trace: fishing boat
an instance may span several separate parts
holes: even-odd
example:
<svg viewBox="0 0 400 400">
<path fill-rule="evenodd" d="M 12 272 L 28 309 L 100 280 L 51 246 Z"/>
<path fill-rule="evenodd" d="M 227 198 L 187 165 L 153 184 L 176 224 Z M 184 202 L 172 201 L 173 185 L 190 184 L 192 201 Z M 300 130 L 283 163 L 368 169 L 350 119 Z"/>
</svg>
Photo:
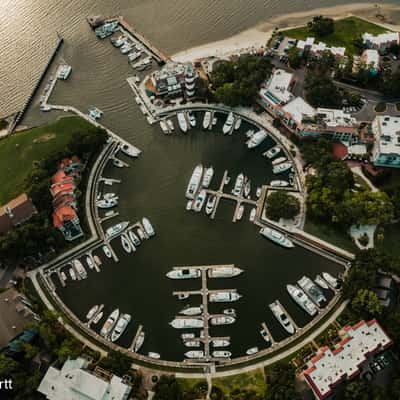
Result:
<svg viewBox="0 0 400 400">
<path fill-rule="evenodd" d="M 218 316 L 216 317 L 212 317 L 210 320 L 210 324 L 216 326 L 232 324 L 236 321 L 235 317 L 231 316 Z"/>
<path fill-rule="evenodd" d="M 293 248 L 294 246 L 293 242 L 284 235 L 281 233 L 277 231 L 267 227 L 265 227 L 260 230 L 260 234 L 265 237 L 277 244 L 278 244 L 286 248 Z"/>
<path fill-rule="evenodd" d="M 203 175 L 202 185 L 204 188 L 208 188 L 214 175 L 214 170 L 212 166 L 210 167 L 205 169 L 204 176 Z"/>
<path fill-rule="evenodd" d="M 243 215 L 244 211 L 244 206 L 242 205 L 240 205 L 238 209 L 237 215 L 236 216 L 236 220 L 239 221 L 240 221 Z"/>
<path fill-rule="evenodd" d="M 210 111 L 206 111 L 204 115 L 203 124 L 203 129 L 208 129 L 210 127 L 211 119 L 211 115 L 212 115 Z"/>
<path fill-rule="evenodd" d="M 209 301 L 212 302 L 233 302 L 238 300 L 242 297 L 239 293 L 235 292 L 228 292 L 220 291 L 222 292 L 210 293 L 209 296 Z"/>
<path fill-rule="evenodd" d="M 257 132 L 246 142 L 248 148 L 251 149 L 256 147 L 259 145 L 267 138 L 268 134 L 263 130 L 261 130 Z"/>
<path fill-rule="evenodd" d="M 193 111 L 189 111 L 187 114 L 190 126 L 193 127 L 195 127 L 197 122 L 195 117 L 193 113 L 191 112 Z"/>
<path fill-rule="evenodd" d="M 121 235 L 121 242 L 122 246 L 124 249 L 128 254 L 132 252 L 132 245 L 128 238 L 126 234 L 125 233 Z"/>
<path fill-rule="evenodd" d="M 97 324 L 102 318 L 103 316 L 103 312 L 99 312 L 95 317 L 92 322 L 93 324 Z"/>
<path fill-rule="evenodd" d="M 339 283 L 337 279 L 327 272 L 322 272 L 322 276 L 323 278 L 328 284 L 332 289 L 337 289 L 339 285 Z"/>
<path fill-rule="evenodd" d="M 236 310 L 233 308 L 227 308 L 229 309 L 224 309 L 223 312 L 223 314 L 236 317 Z"/>
<path fill-rule="evenodd" d="M 109 336 L 118 320 L 120 314 L 119 309 L 115 309 L 109 316 L 101 329 L 100 334 L 102 337 L 106 338 Z"/>
<path fill-rule="evenodd" d="M 290 334 L 294 334 L 295 330 L 295 328 L 284 311 L 282 307 L 277 300 L 269 305 L 269 307 L 274 315 L 275 317 L 285 330 Z"/>
<path fill-rule="evenodd" d="M 203 173 L 203 166 L 199 163 L 194 169 L 187 188 L 186 193 L 186 197 L 189 199 L 194 199 L 194 196 L 198 189 L 200 185 Z"/>
<path fill-rule="evenodd" d="M 86 316 L 87 321 L 88 320 L 92 319 L 94 315 L 95 315 L 99 308 L 99 305 L 96 305 L 92 307 L 88 312 Z"/>
<path fill-rule="evenodd" d="M 303 290 L 293 285 L 288 284 L 286 287 L 289 294 L 296 303 L 307 313 L 311 316 L 314 316 L 318 311 L 315 305 L 307 296 Z"/>
<path fill-rule="evenodd" d="M 169 324 L 176 329 L 184 329 L 203 328 L 204 326 L 204 322 L 202 318 L 177 318 L 172 321 Z"/>
<path fill-rule="evenodd" d="M 208 269 L 208 274 L 209 278 L 225 278 L 234 277 L 240 275 L 243 271 L 242 269 L 232 266 L 224 266 L 218 267 L 219 266 Z"/>
<path fill-rule="evenodd" d="M 212 352 L 212 356 L 215 358 L 230 358 L 232 355 L 233 354 L 229 351 L 216 350 Z"/>
<path fill-rule="evenodd" d="M 273 166 L 273 173 L 275 174 L 279 174 L 285 172 L 291 168 L 292 168 L 292 163 L 290 162 L 286 162 Z"/>
<path fill-rule="evenodd" d="M 134 232 L 133 229 L 130 229 L 128 232 L 129 237 L 132 242 L 135 246 L 139 246 L 141 243 L 140 239 L 138 237 Z"/>
<path fill-rule="evenodd" d="M 155 359 L 160 359 L 160 357 L 161 357 L 159 353 L 153 352 L 148 352 L 148 357 Z"/>
<path fill-rule="evenodd" d="M 193 333 L 182 333 L 181 336 L 182 339 L 185 340 L 191 339 L 195 338 L 195 334 Z"/>
<path fill-rule="evenodd" d="M 258 353 L 259 350 L 258 347 L 253 347 L 251 348 L 247 350 L 246 349 L 246 354 L 248 355 L 252 355 Z"/>
<path fill-rule="evenodd" d="M 128 325 L 131 320 L 131 315 L 127 314 L 122 314 L 119 318 L 112 332 L 110 337 L 112 342 L 116 342 L 122 335 L 125 331 Z"/>
<path fill-rule="evenodd" d="M 287 158 L 285 157 L 279 157 L 271 161 L 271 163 L 273 166 L 278 165 L 282 163 L 287 161 Z"/>
<path fill-rule="evenodd" d="M 143 219 L 142 217 L 142 223 L 146 233 L 150 237 L 155 235 L 155 231 L 148 218 L 144 217 Z"/>
<path fill-rule="evenodd" d="M 112 254 L 108 246 L 103 246 L 102 249 L 104 253 L 107 256 L 105 257 L 111 258 L 112 256 Z"/>
<path fill-rule="evenodd" d="M 73 261 L 74 266 L 78 274 L 81 279 L 85 279 L 87 278 L 87 274 L 86 270 L 83 265 L 80 261 L 80 260 L 77 259 Z"/>
<path fill-rule="evenodd" d="M 174 127 L 173 121 L 171 119 L 167 119 L 166 122 L 171 132 L 173 132 L 175 128 Z"/>
<path fill-rule="evenodd" d="M 178 112 L 177 115 L 178 123 L 180 128 L 183 133 L 186 133 L 188 129 L 188 126 L 186 118 L 183 112 Z"/>
<path fill-rule="evenodd" d="M 255 131 L 251 129 L 249 130 L 248 130 L 245 134 L 247 138 L 250 138 L 254 135 Z"/>
<path fill-rule="evenodd" d="M 145 336 L 145 332 L 141 331 L 135 343 L 134 348 L 134 352 L 138 352 L 142 346 L 144 342 Z"/>
<path fill-rule="evenodd" d="M 252 222 L 255 220 L 256 214 L 256 208 L 253 208 L 250 213 L 249 219 L 251 223 Z"/>
<path fill-rule="evenodd" d="M 271 341 L 271 340 L 267 331 L 264 328 L 260 330 L 260 333 L 263 339 L 268 343 L 272 342 Z"/>
<path fill-rule="evenodd" d="M 325 296 L 315 283 L 309 278 L 307 276 L 303 276 L 297 283 L 304 291 L 310 298 L 314 303 L 321 307 L 322 305 L 326 300 Z"/>
<path fill-rule="evenodd" d="M 238 117 L 235 122 L 234 129 L 237 130 L 240 128 L 242 121 L 243 120 L 239 117 Z"/>
<path fill-rule="evenodd" d="M 193 350 L 186 352 L 185 355 L 187 358 L 198 359 L 204 358 L 204 351 L 198 350 Z"/>
<path fill-rule="evenodd" d="M 244 193 L 245 197 L 249 196 L 251 189 L 251 180 L 247 180 L 247 181 L 244 187 Z"/>
<path fill-rule="evenodd" d="M 89 268 L 92 269 L 94 268 L 94 263 L 91 257 L 89 256 L 86 257 L 86 262 Z"/>
<path fill-rule="evenodd" d="M 192 341 L 184 341 L 184 345 L 187 347 L 200 347 L 201 344 L 200 341 L 196 340 Z"/>
<path fill-rule="evenodd" d="M 207 194 L 205 190 L 201 190 L 197 196 L 193 206 L 193 210 L 197 212 L 200 212 L 206 200 Z"/>
<path fill-rule="evenodd" d="M 180 311 L 180 315 L 181 314 L 189 316 L 194 316 L 198 315 L 202 313 L 202 306 L 197 306 L 199 307 L 187 307 Z"/>
<path fill-rule="evenodd" d="M 273 180 L 270 182 L 270 186 L 275 187 L 285 187 L 289 186 L 289 182 L 284 180 Z"/>
<path fill-rule="evenodd" d="M 120 147 L 121 152 L 128 156 L 133 157 L 137 157 L 141 152 L 142 151 L 133 146 L 128 144 L 122 144 Z"/>
<path fill-rule="evenodd" d="M 329 289 L 329 287 L 327 283 L 321 276 L 321 275 L 318 274 L 315 279 L 314 281 L 318 284 L 317 285 L 324 289 Z"/>
<path fill-rule="evenodd" d="M 171 279 L 192 279 L 199 278 L 201 275 L 201 271 L 198 269 L 176 269 L 169 271 L 166 275 L 167 277 Z"/>
<path fill-rule="evenodd" d="M 223 134 L 229 134 L 232 129 L 234 121 L 234 116 L 232 112 L 231 111 L 228 115 L 225 123 L 222 130 L 223 130 Z"/>
<path fill-rule="evenodd" d="M 229 346 L 230 345 L 230 341 L 225 339 L 215 339 L 211 341 L 212 346 L 216 348 L 225 347 Z"/>
<path fill-rule="evenodd" d="M 208 215 L 212 214 L 213 211 L 216 203 L 217 197 L 214 195 L 210 195 L 206 204 L 206 214 Z"/>
<path fill-rule="evenodd" d="M 192 209 L 193 201 L 194 200 L 188 200 L 186 206 L 186 210 L 189 211 Z"/>
<path fill-rule="evenodd" d="M 108 228 L 107 228 L 105 236 L 106 236 L 106 239 L 109 239 L 117 235 L 125 229 L 129 224 L 129 222 L 125 221 L 117 224 Z"/>
<path fill-rule="evenodd" d="M 270 159 L 274 158 L 276 156 L 280 153 L 282 149 L 279 145 L 276 145 L 274 146 L 264 153 L 262 154 L 265 156 Z"/>
<path fill-rule="evenodd" d="M 232 189 L 232 194 L 236 196 L 240 196 L 242 193 L 244 182 L 244 177 L 243 173 L 240 173 L 237 177 L 235 183 L 233 191 Z"/>
</svg>

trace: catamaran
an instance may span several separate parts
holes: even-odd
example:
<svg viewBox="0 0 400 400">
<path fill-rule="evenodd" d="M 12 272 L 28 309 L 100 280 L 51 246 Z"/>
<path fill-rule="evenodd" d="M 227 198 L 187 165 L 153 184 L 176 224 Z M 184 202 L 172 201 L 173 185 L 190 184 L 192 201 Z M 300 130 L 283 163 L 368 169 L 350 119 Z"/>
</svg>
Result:
<svg viewBox="0 0 400 400">
<path fill-rule="evenodd" d="M 279 174 L 284 172 L 292 168 L 292 163 L 290 162 L 283 162 L 283 163 L 273 166 L 273 173 L 275 174 Z"/>
<path fill-rule="evenodd" d="M 195 168 L 190 179 L 187 189 L 186 193 L 186 197 L 189 199 L 194 199 L 194 196 L 198 189 L 200 185 L 203 172 L 203 166 L 200 164 L 195 167 Z"/>
<path fill-rule="evenodd" d="M 293 248 L 294 246 L 293 242 L 284 235 L 281 233 L 277 231 L 267 227 L 265 227 L 260 230 L 260 234 L 272 241 L 284 247 L 289 248 Z"/>
<path fill-rule="evenodd" d="M 244 177 L 243 173 L 240 173 L 237 177 L 235 183 L 233 191 L 232 189 L 232 194 L 236 196 L 240 196 L 242 193 L 244 182 Z"/>
<path fill-rule="evenodd" d="M 148 218 L 144 217 L 143 219 L 142 217 L 142 223 L 145 230 L 148 236 L 150 236 L 150 237 L 155 235 L 155 231 Z"/>
<path fill-rule="evenodd" d="M 203 124 L 203 129 L 208 129 L 210 125 L 211 121 L 211 115 L 212 115 L 210 111 L 206 111 L 204 115 Z"/>
<path fill-rule="evenodd" d="M 314 303 L 315 303 L 320 307 L 326 300 L 326 298 L 322 292 L 311 279 L 306 276 L 303 276 L 297 283 L 311 299 Z"/>
<path fill-rule="evenodd" d="M 322 276 L 324 279 L 332 289 L 334 289 L 338 288 L 339 284 L 338 280 L 330 274 L 327 272 L 322 272 Z"/>
<path fill-rule="evenodd" d="M 203 328 L 204 326 L 204 322 L 202 318 L 177 318 L 170 322 L 171 326 L 177 329 L 186 329 Z"/>
<path fill-rule="evenodd" d="M 232 324 L 236 321 L 235 317 L 231 316 L 218 316 L 216 317 L 212 317 L 210 320 L 211 325 L 217 326 L 221 325 L 225 325 Z"/>
<path fill-rule="evenodd" d="M 277 300 L 269 305 L 269 307 L 274 315 L 275 317 L 282 326 L 289 334 L 293 334 L 295 332 L 295 328 L 284 311 L 282 307 Z"/>
<path fill-rule="evenodd" d="M 208 274 L 209 278 L 223 278 L 234 277 L 239 275 L 244 271 L 239 268 L 232 266 L 226 266 L 222 267 L 215 267 L 211 268 L 208 270 Z"/>
<path fill-rule="evenodd" d="M 188 124 L 184 113 L 182 112 L 178 112 L 177 115 L 178 123 L 180 128 L 183 133 L 186 133 L 188 129 Z"/>
<path fill-rule="evenodd" d="M 230 112 L 223 127 L 223 134 L 229 134 L 232 129 L 233 124 L 235 119 L 233 114 L 234 113 Z"/>
<path fill-rule="evenodd" d="M 238 300 L 242 297 L 239 293 L 235 292 L 228 292 L 220 291 L 222 292 L 210 293 L 209 296 L 209 301 L 212 302 L 233 302 Z"/>
<path fill-rule="evenodd" d="M 279 145 L 276 145 L 274 146 L 264 153 L 262 154 L 264 155 L 268 158 L 271 159 L 273 158 L 280 153 L 282 149 Z"/>
<path fill-rule="evenodd" d="M 263 130 L 261 130 L 257 132 L 247 141 L 247 147 L 250 149 L 257 147 L 259 145 L 267 138 L 268 134 Z"/>
<path fill-rule="evenodd" d="M 293 285 L 288 284 L 286 287 L 289 294 L 298 305 L 306 312 L 311 316 L 313 316 L 317 314 L 318 310 L 315 305 L 308 297 L 303 290 Z"/>
<path fill-rule="evenodd" d="M 208 188 L 214 175 L 214 170 L 212 166 L 210 167 L 205 169 L 204 176 L 202 181 L 202 185 L 204 188 Z"/>
<path fill-rule="evenodd" d="M 197 196 L 193 206 L 193 210 L 197 212 L 200 212 L 205 202 L 207 195 L 206 191 L 205 190 L 201 190 Z"/>
<path fill-rule="evenodd" d="M 208 200 L 206 206 L 206 214 L 209 215 L 213 212 L 216 203 L 217 197 L 214 195 L 210 195 L 208 198 Z"/>
<path fill-rule="evenodd" d="M 166 275 L 168 278 L 173 279 L 192 279 L 199 278 L 201 275 L 201 271 L 198 269 L 174 269 L 176 270 L 169 271 Z"/>
<path fill-rule="evenodd" d="M 131 320 L 131 315 L 127 314 L 122 314 L 119 318 L 112 332 L 110 337 L 112 342 L 116 342 L 122 335 L 125 331 L 128 325 Z"/>
<path fill-rule="evenodd" d="M 105 338 L 109 336 L 118 320 L 120 314 L 119 309 L 115 309 L 109 316 L 103 326 L 100 332 L 100 335 Z"/>
</svg>

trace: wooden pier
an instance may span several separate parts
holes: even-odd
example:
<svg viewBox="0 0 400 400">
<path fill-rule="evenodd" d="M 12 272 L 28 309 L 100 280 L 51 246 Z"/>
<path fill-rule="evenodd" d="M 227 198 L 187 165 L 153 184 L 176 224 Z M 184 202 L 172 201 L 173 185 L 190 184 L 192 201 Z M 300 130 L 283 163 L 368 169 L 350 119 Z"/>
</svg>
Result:
<svg viewBox="0 0 400 400">
<path fill-rule="evenodd" d="M 143 330 L 143 326 L 141 325 L 140 324 L 135 335 L 130 346 L 129 345 L 129 350 L 133 352 L 134 352 L 134 349 L 140 334 L 141 334 L 142 330 Z"/>
</svg>

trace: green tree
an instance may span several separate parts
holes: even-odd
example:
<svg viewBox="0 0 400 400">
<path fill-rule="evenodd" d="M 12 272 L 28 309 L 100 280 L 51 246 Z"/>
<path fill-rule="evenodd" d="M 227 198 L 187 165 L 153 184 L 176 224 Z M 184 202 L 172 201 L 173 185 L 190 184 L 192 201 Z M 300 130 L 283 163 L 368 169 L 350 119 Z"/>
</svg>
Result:
<svg viewBox="0 0 400 400">
<path fill-rule="evenodd" d="M 357 313 L 361 315 L 376 316 L 380 315 L 382 312 L 382 307 L 376 294 L 372 290 L 366 289 L 360 289 L 352 300 L 351 305 L 352 309 Z"/>
<path fill-rule="evenodd" d="M 132 362 L 131 358 L 122 353 L 115 351 L 109 351 L 108 356 L 100 361 L 100 365 L 104 368 L 109 370 L 120 376 L 124 375 L 129 372 L 131 368 Z"/>
<path fill-rule="evenodd" d="M 297 400 L 301 398 L 295 389 L 295 369 L 293 365 L 285 362 L 278 362 L 265 369 L 267 385 L 265 400 Z"/>
<path fill-rule="evenodd" d="M 295 69 L 300 67 L 301 65 L 302 59 L 301 55 L 300 50 L 295 47 L 293 47 L 289 49 L 288 54 L 288 59 L 290 67 L 294 68 Z"/>
<path fill-rule="evenodd" d="M 182 389 L 179 384 L 175 377 L 172 376 L 162 375 L 156 384 L 154 388 L 155 394 L 153 398 L 155 400 L 181 400 L 183 397 Z"/>
<path fill-rule="evenodd" d="M 18 363 L 11 358 L 7 356 L 3 353 L 0 353 L 0 378 L 8 378 L 13 375 L 14 372 L 18 370 Z"/>
<path fill-rule="evenodd" d="M 346 384 L 344 392 L 344 400 L 369 400 L 369 392 L 367 383 L 361 380 L 355 380 L 351 382 L 347 384 Z"/>
<path fill-rule="evenodd" d="M 308 22 L 308 27 L 309 31 L 318 37 L 322 37 L 327 36 L 333 33 L 335 29 L 334 22 L 333 18 L 329 18 L 321 16 L 315 16 L 312 21 Z"/>
<path fill-rule="evenodd" d="M 308 72 L 305 83 L 306 93 L 306 98 L 309 103 L 315 107 L 320 107 L 337 108 L 341 107 L 342 101 L 342 96 L 338 89 L 334 84 L 332 80 L 329 76 L 323 74 L 319 74 Z"/>
<path fill-rule="evenodd" d="M 284 191 L 275 191 L 268 196 L 266 202 L 266 210 L 267 216 L 271 219 L 278 222 L 280 218 L 291 219 L 298 215 L 300 211 L 300 203 L 298 199 Z"/>
</svg>

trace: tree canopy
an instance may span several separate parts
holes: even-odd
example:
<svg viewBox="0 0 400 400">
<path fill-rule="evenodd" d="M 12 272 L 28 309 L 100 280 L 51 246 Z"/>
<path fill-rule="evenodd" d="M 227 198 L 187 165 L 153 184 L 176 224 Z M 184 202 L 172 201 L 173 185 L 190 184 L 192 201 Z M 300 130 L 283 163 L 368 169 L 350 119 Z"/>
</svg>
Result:
<svg viewBox="0 0 400 400">
<path fill-rule="evenodd" d="M 311 71 L 307 73 L 305 82 L 306 96 L 308 102 L 315 107 L 337 108 L 341 107 L 342 101 L 342 96 L 340 92 L 329 76 L 323 73 L 316 73 Z"/>
<path fill-rule="evenodd" d="M 265 400 L 297 400 L 301 398 L 295 389 L 294 382 L 295 384 L 295 369 L 293 365 L 285 362 L 278 362 L 265 369 L 267 385 Z"/>
<path fill-rule="evenodd" d="M 275 191 L 268 196 L 266 200 L 266 210 L 267 216 L 271 219 L 278 222 L 280 218 L 291 219 L 298 215 L 300 211 L 300 203 L 298 199 L 294 196 L 289 194 L 284 191 Z"/>
<path fill-rule="evenodd" d="M 322 37 L 327 36 L 333 33 L 335 29 L 334 20 L 331 18 L 326 17 L 322 16 L 315 16 L 312 21 L 308 22 L 307 26 L 308 26 L 309 31 L 318 37 Z"/>
</svg>

